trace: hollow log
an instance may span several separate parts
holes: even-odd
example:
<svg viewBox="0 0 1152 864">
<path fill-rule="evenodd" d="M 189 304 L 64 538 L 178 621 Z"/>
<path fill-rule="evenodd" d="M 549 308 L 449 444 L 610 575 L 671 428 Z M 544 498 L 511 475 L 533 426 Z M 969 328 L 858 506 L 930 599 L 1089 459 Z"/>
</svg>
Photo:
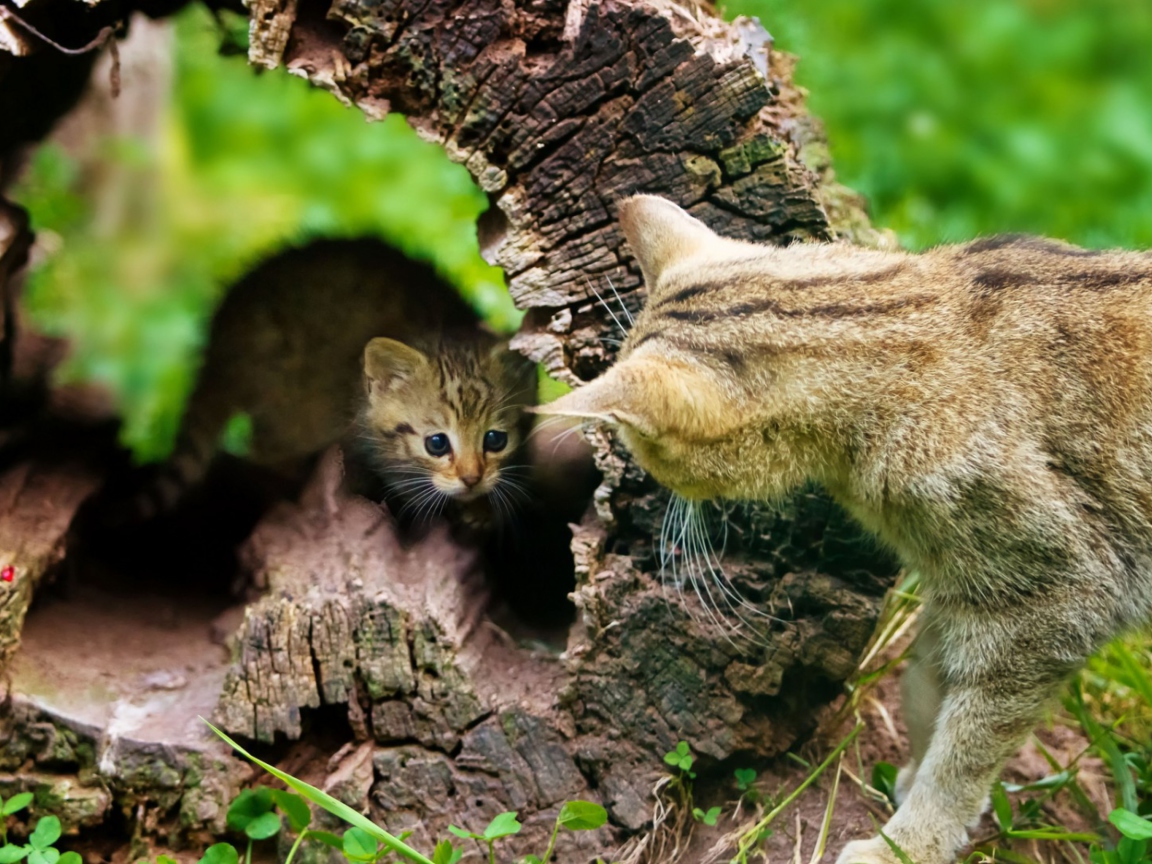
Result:
<svg viewBox="0 0 1152 864">
<path fill-rule="evenodd" d="M 339 616 L 313 595 L 276 587 L 248 613 L 221 715 L 236 733 L 256 738 L 299 734 L 298 710 L 344 700 L 355 691 L 361 736 L 376 742 L 375 779 L 365 799 L 386 824 L 436 829 L 445 823 L 517 808 L 529 821 L 528 841 L 549 822 L 564 794 L 599 799 L 609 808 L 616 842 L 646 829 L 663 753 L 688 739 L 707 767 L 776 756 L 812 729 L 817 710 L 835 699 L 870 635 L 895 565 L 860 536 L 824 495 L 810 490 L 779 506 L 742 506 L 717 515 L 729 524 L 724 570 L 757 614 L 661 581 L 657 543 L 666 497 L 604 432 L 590 435 L 603 480 L 586 517 L 574 530 L 578 615 L 561 658 L 542 671 L 536 653 L 506 645 L 497 661 L 487 629 L 459 627 L 460 616 L 482 605 L 448 567 L 436 582 L 451 602 L 406 602 L 366 580 L 330 579 L 341 591 Z M 574 387 L 606 368 L 628 312 L 598 301 L 597 292 L 632 312 L 644 302 L 641 278 L 615 223 L 616 201 L 639 191 L 665 194 L 724 234 L 776 243 L 841 236 L 876 243 L 857 199 L 833 182 L 820 133 L 791 78 L 791 59 L 772 50 L 770 36 L 752 20 L 726 24 L 708 9 L 670 4 L 442 2 L 336 0 L 329 8 L 253 0 L 250 61 L 261 66 L 281 65 L 376 118 L 394 109 L 470 171 L 492 202 L 478 229 L 485 257 L 503 268 L 514 300 L 530 312 L 514 345 Z M 524 736 L 525 717 L 557 756 L 521 761 L 474 756 L 478 733 L 507 755 Z M 327 527 L 328 559 L 359 573 L 363 558 L 331 538 L 345 531 Z M 319 536 L 296 531 L 287 558 L 307 560 Z M 498 781 L 486 786 L 483 813 L 469 814 L 476 770 Z M 345 672 L 324 671 L 342 661 L 360 670 L 358 691 Z M 285 579 L 285 567 L 262 557 L 258 568 Z M 523 695 L 513 684 L 521 680 L 549 682 Z M 268 675 L 276 657 L 286 658 L 280 675 Z"/>
<path fill-rule="evenodd" d="M 269 511 L 244 544 L 243 558 L 256 592 L 231 636 L 226 660 L 204 635 L 211 627 L 233 630 L 211 611 L 179 610 L 173 620 L 197 621 L 181 650 L 204 658 L 186 671 L 135 669 L 118 677 L 106 711 L 90 698 L 82 710 L 44 696 L 44 675 L 55 675 L 47 623 L 26 635 L 13 684 L 13 707 L 0 787 L 31 786 L 29 771 L 107 780 L 108 797 L 78 808 L 71 827 L 108 824 L 118 808 L 143 835 L 180 845 L 219 831 L 228 797 L 248 774 L 195 727 L 140 723 L 140 715 L 201 711 L 395 831 L 410 830 L 423 849 L 451 823 L 477 829 L 500 810 L 516 809 L 525 825 L 510 851 L 538 853 L 562 802 L 577 797 L 604 803 L 611 823 L 599 832 L 563 835 L 558 861 L 615 855 L 664 862 L 646 843 L 664 753 L 686 739 L 698 755 L 701 789 L 739 764 L 763 765 L 811 732 L 818 712 L 838 697 L 871 634 L 895 568 L 820 491 L 807 490 L 781 505 L 720 506 L 712 514 L 726 532 L 723 567 L 730 584 L 681 584 L 662 573 L 661 561 L 678 554 L 659 543 L 667 497 L 606 431 L 588 433 L 602 481 L 573 535 L 575 620 L 554 651 L 491 621 L 486 589 L 471 551 L 436 532 L 405 548 L 380 507 L 339 490 L 340 454 L 329 453 L 300 501 Z M 252 63 L 286 68 L 376 119 L 395 109 L 471 172 L 492 203 L 478 227 L 483 253 L 504 270 L 515 302 L 529 313 L 513 345 L 574 387 L 610 365 L 623 322 L 644 303 L 643 283 L 616 224 L 616 202 L 635 191 L 664 194 L 726 235 L 776 243 L 833 238 L 878 243 L 857 198 L 834 182 L 820 130 L 791 79 L 791 61 L 755 21 L 724 22 L 709 8 L 659 2 L 527 0 L 250 0 Z M 92 488 L 77 480 L 77 501 Z"/>
</svg>

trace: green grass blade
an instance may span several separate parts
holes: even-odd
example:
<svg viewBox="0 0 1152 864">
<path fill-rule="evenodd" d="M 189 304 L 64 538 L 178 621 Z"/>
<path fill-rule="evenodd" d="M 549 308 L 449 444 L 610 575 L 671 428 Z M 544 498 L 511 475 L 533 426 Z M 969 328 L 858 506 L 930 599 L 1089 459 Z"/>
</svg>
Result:
<svg viewBox="0 0 1152 864">
<path fill-rule="evenodd" d="M 1138 812 L 1138 797 L 1131 771 L 1118 746 L 1112 730 L 1104 728 L 1090 713 L 1084 703 L 1082 691 L 1078 683 L 1074 683 L 1071 689 L 1072 705 L 1075 715 L 1091 741 L 1100 749 L 1111 768 L 1123 807 L 1134 812 Z"/>
<path fill-rule="evenodd" d="M 902 864 L 915 864 L 903 849 L 881 829 L 877 828 L 879 835 L 886 843 L 890 848 L 893 853 Z"/>
<path fill-rule="evenodd" d="M 251 755 L 222 731 L 206 720 L 201 718 L 222 740 L 244 757 L 284 782 L 297 793 L 351 825 L 361 829 L 376 838 L 393 852 L 419 864 L 434 864 L 431 860 L 375 824 L 355 810 L 317 788 L 297 779 Z"/>
</svg>

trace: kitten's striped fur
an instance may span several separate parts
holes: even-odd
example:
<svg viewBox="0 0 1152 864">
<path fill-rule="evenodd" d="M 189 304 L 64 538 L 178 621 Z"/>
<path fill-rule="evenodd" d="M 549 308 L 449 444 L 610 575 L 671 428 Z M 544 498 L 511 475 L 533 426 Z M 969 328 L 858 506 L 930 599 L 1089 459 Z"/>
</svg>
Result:
<svg viewBox="0 0 1152 864">
<path fill-rule="evenodd" d="M 769 499 L 814 479 L 923 577 L 926 607 L 917 660 L 904 679 L 912 758 L 901 778 L 902 804 L 884 832 L 918 864 L 946 864 L 961 847 L 1003 762 L 1023 741 L 1064 679 L 1106 640 L 1152 618 L 1152 257 L 1144 253 L 1087 251 L 1053 241 L 1009 235 L 912 255 L 823 243 L 776 248 L 723 239 L 668 201 L 641 195 L 621 203 L 620 222 L 644 273 L 649 298 L 609 372 L 540 411 L 610 422 L 645 470 L 686 499 Z M 882 837 L 848 844 L 839 861 L 896 863 L 897 858 Z"/>
</svg>

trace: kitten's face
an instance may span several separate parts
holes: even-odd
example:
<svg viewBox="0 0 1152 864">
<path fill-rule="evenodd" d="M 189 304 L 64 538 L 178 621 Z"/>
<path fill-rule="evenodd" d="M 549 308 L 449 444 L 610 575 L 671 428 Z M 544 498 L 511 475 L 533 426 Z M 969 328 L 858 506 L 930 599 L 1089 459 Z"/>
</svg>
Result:
<svg viewBox="0 0 1152 864">
<path fill-rule="evenodd" d="M 394 340 L 379 338 L 368 343 L 364 356 L 366 404 L 362 425 L 394 491 L 410 501 L 427 503 L 429 510 L 448 499 L 470 501 L 516 485 L 515 469 L 526 426 L 526 409 L 534 403 L 536 384 L 534 365 L 502 344 L 485 338 L 463 343 L 448 343 L 428 355 Z"/>
</svg>

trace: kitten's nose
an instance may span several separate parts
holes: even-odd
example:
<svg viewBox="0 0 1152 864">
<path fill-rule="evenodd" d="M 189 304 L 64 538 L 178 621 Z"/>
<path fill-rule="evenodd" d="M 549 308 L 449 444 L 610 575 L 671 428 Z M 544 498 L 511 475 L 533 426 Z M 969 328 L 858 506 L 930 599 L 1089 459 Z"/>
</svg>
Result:
<svg viewBox="0 0 1152 864">
<path fill-rule="evenodd" d="M 477 472 L 470 472 L 463 474 L 459 474 L 458 479 L 468 488 L 472 488 L 478 484 L 481 479 L 481 474 Z"/>
</svg>

